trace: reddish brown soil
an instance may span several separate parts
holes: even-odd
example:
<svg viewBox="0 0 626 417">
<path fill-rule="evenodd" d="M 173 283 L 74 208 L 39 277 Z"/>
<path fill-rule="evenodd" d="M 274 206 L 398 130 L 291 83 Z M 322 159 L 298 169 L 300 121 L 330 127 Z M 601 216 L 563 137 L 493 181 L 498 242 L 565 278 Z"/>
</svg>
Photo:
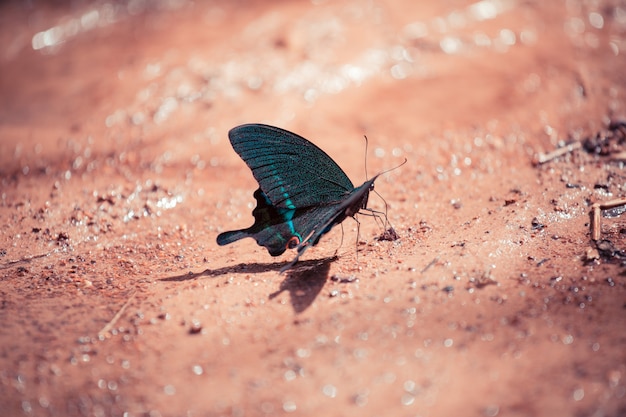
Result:
<svg viewBox="0 0 626 417">
<path fill-rule="evenodd" d="M 602 250 L 595 257 L 589 227 L 590 204 L 626 196 L 622 130 L 607 128 L 609 121 L 626 121 L 626 5 L 620 1 L 447 1 L 136 2 L 5 2 L 0 5 L 0 322 L 0 414 L 8 416 L 269 416 L 289 414 L 309 416 L 626 416 L 626 287 L 624 263 L 625 228 L 619 207 L 602 220 Z M 394 242 L 375 240 L 382 230 L 372 218 L 363 216 L 356 249 L 356 222 L 346 220 L 342 247 L 340 227 L 333 230 L 286 275 L 277 272 L 294 254 L 274 258 L 249 239 L 221 248 L 214 241 L 219 232 L 252 225 L 254 178 L 227 142 L 228 129 L 249 121 L 275 124 L 307 137 L 329 153 L 357 184 L 364 182 L 364 134 L 369 137 L 368 174 L 409 162 L 379 178 L 375 186 L 388 203 L 388 216 L 401 238 Z M 537 154 L 591 138 L 611 145 L 601 155 L 581 148 L 539 166 L 532 163 Z M 372 194 L 369 207 L 383 211 L 384 201 Z"/>
</svg>

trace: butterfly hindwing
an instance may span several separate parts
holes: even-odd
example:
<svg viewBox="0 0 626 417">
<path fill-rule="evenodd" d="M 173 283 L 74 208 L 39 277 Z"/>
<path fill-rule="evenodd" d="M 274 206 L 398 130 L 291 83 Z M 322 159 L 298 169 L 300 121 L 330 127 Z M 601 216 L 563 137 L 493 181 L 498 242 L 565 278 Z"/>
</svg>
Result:
<svg viewBox="0 0 626 417">
<path fill-rule="evenodd" d="M 257 206 L 252 213 L 255 219 L 254 225 L 249 228 L 240 230 L 225 232 L 218 236 L 217 241 L 218 245 L 225 245 L 246 237 L 251 237 L 255 239 L 260 246 L 266 247 L 272 256 L 278 256 L 284 253 L 291 238 L 295 235 L 293 226 L 290 224 L 291 218 L 295 213 L 296 209 L 282 209 L 274 207 L 260 188 L 255 191 L 254 196 L 257 202 Z"/>
</svg>

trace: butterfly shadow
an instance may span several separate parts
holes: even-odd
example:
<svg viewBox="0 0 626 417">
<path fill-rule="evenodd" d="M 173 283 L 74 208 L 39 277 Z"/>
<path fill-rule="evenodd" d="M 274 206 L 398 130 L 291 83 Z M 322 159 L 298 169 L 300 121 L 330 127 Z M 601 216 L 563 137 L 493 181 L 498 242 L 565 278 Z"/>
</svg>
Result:
<svg viewBox="0 0 626 417">
<path fill-rule="evenodd" d="M 300 261 L 293 267 L 285 272 L 287 276 L 280 284 L 279 290 L 269 295 L 270 300 L 275 298 L 283 292 L 288 291 L 290 295 L 290 300 L 293 308 L 296 313 L 300 313 L 306 310 L 313 302 L 321 291 L 328 278 L 331 263 L 337 259 L 336 256 L 315 260 Z"/>
<path fill-rule="evenodd" d="M 286 278 L 281 282 L 279 290 L 269 295 L 269 300 L 273 299 L 285 291 L 289 291 L 292 307 L 297 314 L 306 310 L 314 301 L 328 279 L 330 264 L 339 257 L 334 256 L 321 259 L 300 261 L 291 268 L 285 272 Z M 184 274 L 163 278 L 159 281 L 172 282 L 180 282 L 205 278 L 213 278 L 228 274 L 253 273 L 259 273 L 271 271 L 278 271 L 284 266 L 284 262 L 277 262 L 273 263 L 244 263 L 216 269 L 209 269 L 196 273 L 189 272 Z"/>
<path fill-rule="evenodd" d="M 217 269 L 208 269 L 196 273 L 190 272 L 183 274 L 159 279 L 160 281 L 171 282 L 179 282 L 204 278 L 216 278 L 220 276 L 230 274 L 253 273 L 261 273 L 271 271 L 279 271 L 284 265 L 285 263 L 275 262 L 273 263 L 241 263 Z"/>
</svg>

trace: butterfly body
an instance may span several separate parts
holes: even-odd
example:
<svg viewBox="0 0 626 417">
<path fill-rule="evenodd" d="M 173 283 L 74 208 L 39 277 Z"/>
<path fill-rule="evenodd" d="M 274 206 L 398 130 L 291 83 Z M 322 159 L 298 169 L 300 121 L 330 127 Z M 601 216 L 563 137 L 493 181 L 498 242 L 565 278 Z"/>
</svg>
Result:
<svg viewBox="0 0 626 417">
<path fill-rule="evenodd" d="M 294 260 L 285 266 L 281 272 L 291 267 L 308 247 L 316 245 L 322 236 L 349 217 L 353 217 L 362 209 L 367 208 L 368 197 L 377 175 L 358 187 L 354 186 L 342 169 L 323 151 L 307 140 L 293 133 L 276 127 L 259 124 L 248 124 L 233 128 L 229 133 L 229 139 L 234 149 L 249 167 L 260 186 L 254 193 L 257 204 L 252 213 L 256 222 L 249 228 L 221 233 L 217 238 L 218 245 L 225 245 L 246 237 L 252 237 L 273 256 L 279 256 L 287 249 L 298 249 Z"/>
</svg>

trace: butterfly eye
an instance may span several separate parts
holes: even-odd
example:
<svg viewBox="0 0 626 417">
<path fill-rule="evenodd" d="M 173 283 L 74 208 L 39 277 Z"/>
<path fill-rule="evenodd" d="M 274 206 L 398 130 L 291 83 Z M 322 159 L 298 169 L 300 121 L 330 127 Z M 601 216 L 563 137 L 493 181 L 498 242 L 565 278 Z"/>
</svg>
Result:
<svg viewBox="0 0 626 417">
<path fill-rule="evenodd" d="M 300 243 L 300 239 L 296 236 L 292 236 L 287 243 L 286 247 L 289 249 L 293 249 L 297 247 Z"/>
<path fill-rule="evenodd" d="M 370 187 L 369 185 L 369 191 L 373 191 L 374 189 L 374 183 L 371 183 Z"/>
</svg>

